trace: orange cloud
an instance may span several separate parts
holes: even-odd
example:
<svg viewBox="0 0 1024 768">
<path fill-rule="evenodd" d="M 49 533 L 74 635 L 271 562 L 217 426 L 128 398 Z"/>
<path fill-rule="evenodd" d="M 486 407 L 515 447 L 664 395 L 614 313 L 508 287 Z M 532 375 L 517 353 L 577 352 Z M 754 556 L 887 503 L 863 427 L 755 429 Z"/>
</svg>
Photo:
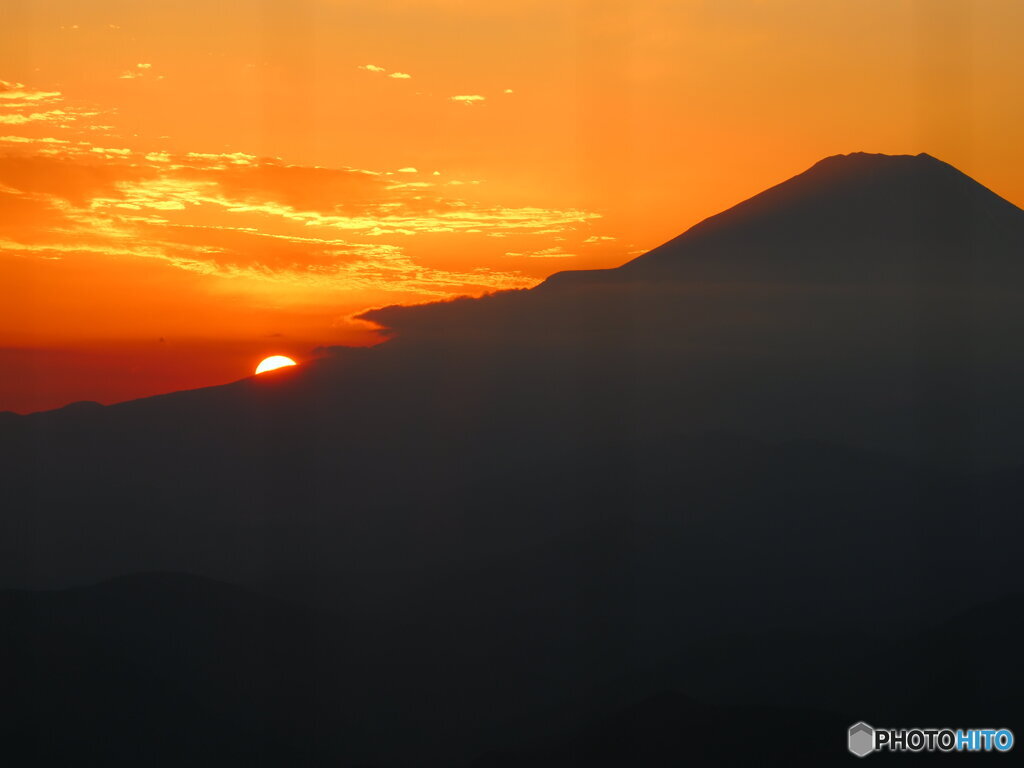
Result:
<svg viewBox="0 0 1024 768">
<path fill-rule="evenodd" d="M 13 216 L 0 219 L 0 250 L 26 258 L 61 259 L 87 256 L 152 260 L 209 278 L 236 282 L 241 289 L 261 294 L 259 285 L 276 284 L 286 288 L 359 294 L 392 293 L 430 298 L 533 285 L 537 279 L 512 271 L 476 266 L 466 269 L 421 264 L 407 250 L 411 236 L 531 236 L 538 233 L 571 231 L 597 218 L 596 214 L 572 209 L 487 205 L 436 194 L 423 196 L 431 182 L 392 183 L 380 172 L 295 166 L 242 153 L 146 152 L 67 143 L 58 145 L 59 159 L 29 155 L 0 158 L 0 182 L 9 193 L 7 207 L 35 207 L 35 231 L 12 226 Z M 533 258 L 569 256 L 541 249 L 527 254 Z M 410 175 L 419 172 L 410 165 L 397 172 Z"/>
<path fill-rule="evenodd" d="M 81 119 L 96 117 L 101 112 L 65 105 L 61 91 L 48 91 L 35 89 L 21 83 L 0 80 L 0 125 L 21 126 L 32 126 L 41 123 L 67 129 Z"/>
<path fill-rule="evenodd" d="M 372 64 L 358 65 L 358 68 L 362 70 L 377 74 L 386 74 L 388 78 L 403 80 L 411 79 L 411 75 L 407 73 L 398 71 L 390 72 L 384 67 Z"/>
<path fill-rule="evenodd" d="M 558 246 L 527 253 L 515 252 L 506 252 L 505 256 L 514 257 L 539 258 L 575 258 L 577 254 L 567 252 Z"/>
<path fill-rule="evenodd" d="M 0 104 L 7 108 L 16 107 L 60 100 L 62 94 L 58 91 L 40 91 L 31 89 L 20 83 L 16 83 L 0 80 Z"/>
</svg>

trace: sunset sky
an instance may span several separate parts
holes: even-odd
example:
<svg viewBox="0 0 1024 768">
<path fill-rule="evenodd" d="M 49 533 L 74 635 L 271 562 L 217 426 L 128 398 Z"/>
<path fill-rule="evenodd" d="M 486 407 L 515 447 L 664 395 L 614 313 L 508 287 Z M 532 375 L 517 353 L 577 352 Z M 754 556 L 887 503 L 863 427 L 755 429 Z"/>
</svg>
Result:
<svg viewBox="0 0 1024 768">
<path fill-rule="evenodd" d="M 802 170 L 824 156 L 853 151 L 929 153 L 951 163 L 1018 205 L 1024 204 L 1024 6 L 1017 0 L 849 0 L 704 0 L 465 0 L 5 0 L 0 18 L 0 410 L 33 411 L 84 399 L 109 402 L 242 378 L 267 354 L 308 359 L 319 345 L 376 343 L 373 327 L 350 318 L 366 308 L 533 285 L 555 270 L 619 265 L 704 218 Z"/>
</svg>

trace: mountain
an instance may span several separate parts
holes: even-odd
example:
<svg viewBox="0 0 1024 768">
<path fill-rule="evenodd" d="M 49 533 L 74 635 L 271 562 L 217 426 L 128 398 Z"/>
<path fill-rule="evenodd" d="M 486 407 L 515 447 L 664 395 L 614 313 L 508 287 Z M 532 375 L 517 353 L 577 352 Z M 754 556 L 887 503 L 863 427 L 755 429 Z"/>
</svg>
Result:
<svg viewBox="0 0 1024 768">
<path fill-rule="evenodd" d="M 694 226 L 676 238 L 616 269 L 558 273 L 547 280 L 547 287 L 593 281 L 651 281 L 680 280 L 698 283 L 900 284 L 961 289 L 1024 279 L 1024 212 L 949 165 L 927 155 L 893 156 L 856 153 L 825 158 L 803 173 Z"/>
<path fill-rule="evenodd" d="M 701 404 L 683 420 L 689 429 L 726 430 L 766 438 L 824 439 L 957 470 L 974 471 L 1012 465 L 1024 454 L 1021 405 L 1013 386 L 1024 373 L 1024 357 L 1010 340 L 1024 331 L 1019 295 L 1023 285 L 1024 212 L 950 166 L 927 155 L 895 156 L 858 154 L 827 158 L 803 173 L 691 228 L 674 240 L 616 269 L 558 273 L 534 290 L 412 307 L 385 307 L 362 315 L 395 334 L 389 353 L 400 347 L 450 354 L 452 349 L 501 349 L 493 357 L 541 348 L 568 360 L 578 374 L 569 386 L 593 387 L 597 376 L 620 388 L 612 409 L 643 404 L 655 420 L 686 408 L 682 400 Z"/>
<path fill-rule="evenodd" d="M 350 686 L 354 760 L 466 765 L 488 750 L 562 749 L 543 735 L 574 734 L 667 690 L 694 696 L 710 707 L 769 708 L 778 716 L 838 709 L 795 662 L 835 678 L 833 656 L 853 659 L 866 632 L 872 648 L 903 643 L 946 617 L 1024 592 L 1017 542 L 1024 533 L 1024 349 L 1013 341 L 1024 329 L 1020 274 L 1021 211 L 931 157 L 853 156 L 828 160 L 614 271 L 564 274 L 533 290 L 369 312 L 394 337 L 373 349 L 334 348 L 310 363 L 225 385 L 103 407 L 86 404 L 0 423 L 0 586 L 25 590 L 60 589 L 140 572 L 185 572 L 240 588 L 169 586 L 158 578 L 105 587 L 95 602 L 78 592 L 75 625 L 93 626 L 81 647 L 133 661 L 115 671 L 123 690 L 152 690 L 166 706 L 208 724 L 209 708 L 242 700 L 222 745 L 227 755 L 253 726 L 293 744 L 276 691 L 318 723 L 333 692 Z M 179 699 L 159 692 L 217 667 L 227 647 L 243 647 L 225 679 L 266 679 L 246 703 L 230 686 Z M 150 601 L 181 623 L 180 644 L 158 645 L 166 624 L 131 624 Z M 58 660 L 67 656 L 64 634 L 32 612 L 18 614 Z M 714 669 L 732 699 L 715 702 L 701 668 Z M 871 688 L 873 697 L 897 700 L 902 690 L 894 676 Z M 1016 629 L 996 624 L 983 646 L 1014 640 Z M 763 673 L 764 660 L 795 674 L 781 679 Z M 287 686 L 321 673 L 324 689 Z M 789 687 L 797 698 L 765 701 L 764 693 Z M 26 686 L 45 665 L 45 652 L 21 679 Z M 135 678 L 140 658 L 166 658 Z M 151 644 L 140 655 L 127 648 L 135 639 Z"/>
</svg>

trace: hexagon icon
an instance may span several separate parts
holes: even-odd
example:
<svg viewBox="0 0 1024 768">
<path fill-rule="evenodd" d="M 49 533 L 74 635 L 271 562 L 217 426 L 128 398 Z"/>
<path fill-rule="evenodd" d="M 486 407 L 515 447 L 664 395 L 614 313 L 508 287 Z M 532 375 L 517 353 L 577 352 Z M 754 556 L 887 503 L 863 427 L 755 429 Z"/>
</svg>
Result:
<svg viewBox="0 0 1024 768">
<path fill-rule="evenodd" d="M 848 748 L 851 753 L 859 757 L 863 757 L 874 751 L 874 731 L 873 727 L 863 722 L 858 722 L 850 727 L 848 733 Z"/>
</svg>

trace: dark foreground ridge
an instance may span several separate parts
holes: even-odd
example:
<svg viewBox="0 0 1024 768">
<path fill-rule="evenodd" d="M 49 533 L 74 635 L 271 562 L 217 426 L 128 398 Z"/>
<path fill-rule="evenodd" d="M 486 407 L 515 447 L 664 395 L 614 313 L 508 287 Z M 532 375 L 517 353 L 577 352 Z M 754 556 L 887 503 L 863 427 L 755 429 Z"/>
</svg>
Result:
<svg viewBox="0 0 1024 768">
<path fill-rule="evenodd" d="M 828 764 L 845 759 L 845 728 L 860 718 L 880 726 L 1013 726 L 1024 676 L 1013 650 L 1021 646 L 1019 541 L 1024 533 L 1024 323 L 1023 212 L 933 157 L 832 157 L 615 271 L 564 274 L 531 291 L 367 313 L 396 337 L 374 349 L 338 349 L 315 362 L 226 385 L 102 407 L 88 404 L 0 421 L 0 587 L 0 657 L 8 696 L 2 743 L 26 765 L 67 765 L 78 754 L 98 763 L 230 764 L 379 766 Z M 808 733 L 803 751 L 765 752 L 760 744 L 781 727 Z M 685 738 L 696 723 L 711 734 L 737 733 L 720 749 Z"/>
<path fill-rule="evenodd" d="M 136 574 L 89 587 L 48 592 L 0 591 L 0 638 L 6 672 L 2 717 L 6 758 L 19 765 L 374 765 L 375 740 L 387 741 L 390 751 L 410 737 L 429 741 L 434 715 L 424 709 L 423 698 L 442 712 L 464 693 L 456 686 L 430 685 L 407 697 L 379 689 L 385 669 L 369 665 L 357 651 L 366 627 L 354 628 L 342 616 L 295 605 L 221 583 L 183 574 Z M 580 719 L 554 707 L 547 714 L 557 726 L 542 737 L 524 738 L 515 719 L 489 729 L 497 745 L 466 761 L 448 764 L 468 766 L 673 766 L 681 761 L 725 765 L 828 765 L 848 759 L 842 737 L 850 723 L 869 715 L 877 722 L 927 725 L 984 718 L 1001 724 L 1022 714 L 1015 685 L 988 673 L 994 665 L 1018 675 L 1024 597 L 1014 596 L 930 625 L 925 630 L 886 638 L 871 632 L 851 636 L 815 631 L 788 633 L 757 631 L 729 634 L 681 648 L 674 669 L 650 670 L 650 678 L 687 679 L 696 697 L 665 689 L 643 696 L 627 688 L 594 692 L 592 716 Z M 388 630 L 371 639 L 398 654 L 403 640 Z M 480 723 L 462 718 L 463 736 L 469 740 Z M 893 676 L 902 682 L 897 696 L 890 689 Z M 483 702 L 496 692 L 476 691 Z"/>
</svg>

